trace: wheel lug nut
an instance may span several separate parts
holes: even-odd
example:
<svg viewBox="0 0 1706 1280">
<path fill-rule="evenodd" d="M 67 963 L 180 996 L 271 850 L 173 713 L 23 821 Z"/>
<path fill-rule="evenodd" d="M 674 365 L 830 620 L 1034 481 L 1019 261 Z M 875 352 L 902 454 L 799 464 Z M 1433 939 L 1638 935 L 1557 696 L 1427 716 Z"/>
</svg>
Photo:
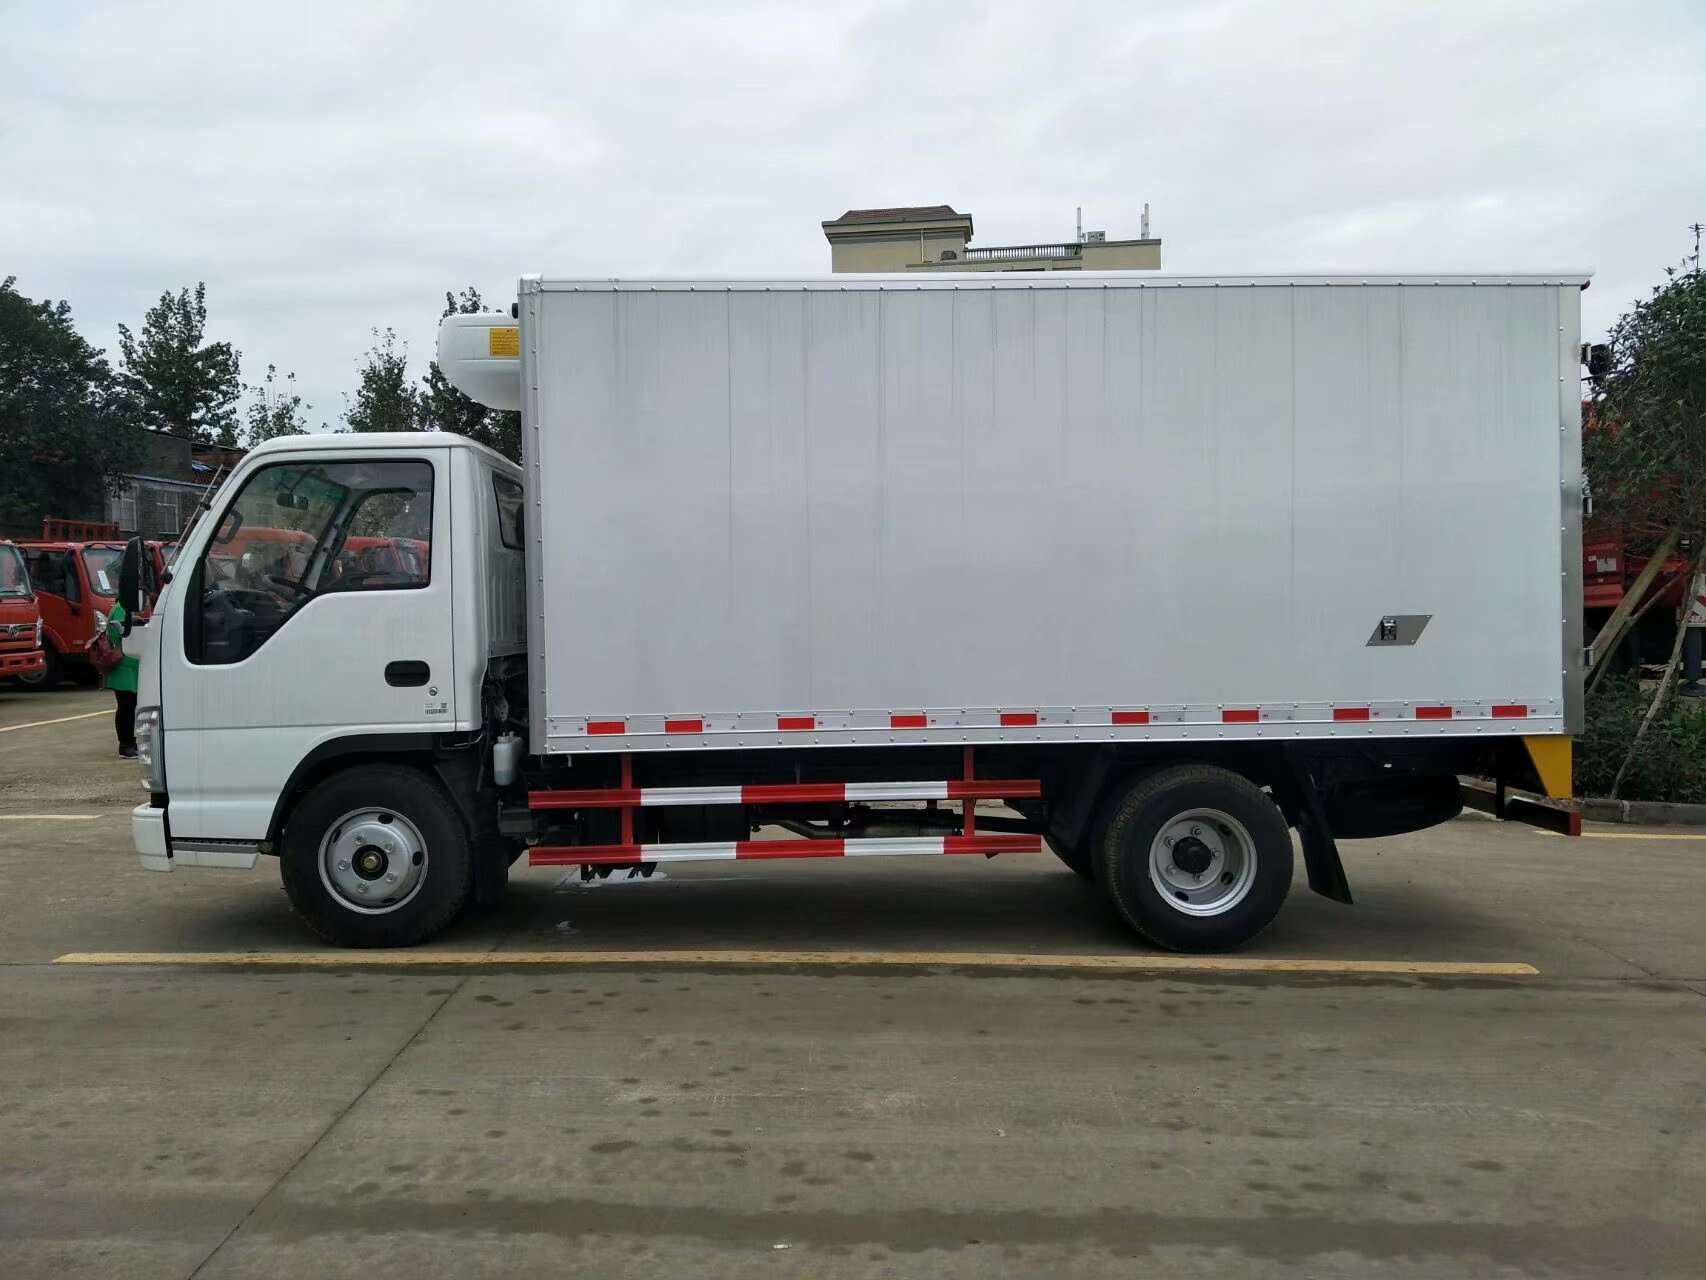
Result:
<svg viewBox="0 0 1706 1280">
<path fill-rule="evenodd" d="M 387 883 L 394 883 L 397 881 L 398 877 L 397 873 L 393 872 L 387 874 L 386 879 Z"/>
<path fill-rule="evenodd" d="M 345 871 L 349 870 L 349 862 L 346 860 L 338 862 L 338 869 L 341 871 Z"/>
</svg>

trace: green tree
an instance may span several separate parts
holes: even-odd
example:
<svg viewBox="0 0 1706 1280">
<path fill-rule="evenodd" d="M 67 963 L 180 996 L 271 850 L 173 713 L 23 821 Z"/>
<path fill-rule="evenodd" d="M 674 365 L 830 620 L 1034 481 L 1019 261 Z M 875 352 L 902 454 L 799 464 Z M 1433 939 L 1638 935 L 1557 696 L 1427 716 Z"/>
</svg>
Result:
<svg viewBox="0 0 1706 1280">
<path fill-rule="evenodd" d="M 135 465 L 141 449 L 140 433 L 115 410 L 112 373 L 101 351 L 91 346 L 73 327 L 69 302 L 29 299 L 15 289 L 15 276 L 0 281 L 0 528 L 23 534 L 39 533 L 43 515 L 79 516 L 101 512 L 106 494 L 117 490 L 119 473 Z"/>
<path fill-rule="evenodd" d="M 390 432 L 420 430 L 418 395 L 407 374 L 407 349 L 391 328 L 381 331 L 372 329 L 373 344 L 365 355 L 358 373 L 358 387 L 354 397 L 347 405 L 345 419 L 351 430 L 361 432 Z"/>
<path fill-rule="evenodd" d="M 312 408 L 296 390 L 295 373 L 288 373 L 280 385 L 275 366 L 269 363 L 265 378 L 261 384 L 246 388 L 253 398 L 246 410 L 247 446 L 252 447 L 275 437 L 301 435 L 307 432 L 305 413 Z"/>
<path fill-rule="evenodd" d="M 1638 538 L 1689 539 L 1694 550 L 1686 581 L 1690 583 L 1706 561 L 1706 282 L 1695 259 L 1691 269 L 1666 268 L 1666 280 L 1615 324 L 1609 333 L 1610 367 L 1599 380 L 1595 430 L 1589 434 L 1586 462 L 1597 507 Z M 1657 691 L 1612 787 L 1613 797 L 1627 775 L 1647 731 L 1668 698 L 1686 633 L 1680 618 L 1672 654 Z"/>
<path fill-rule="evenodd" d="M 452 432 L 466 436 L 490 447 L 519 464 L 521 436 L 520 413 L 488 409 L 452 386 L 434 360 L 422 380 L 424 389 L 418 395 L 421 425 L 426 429 Z M 458 295 L 447 292 L 441 319 L 456 314 L 474 314 L 486 309 L 477 288 L 469 286 Z"/>
<path fill-rule="evenodd" d="M 123 367 L 118 380 L 136 420 L 146 428 L 187 434 L 203 442 L 235 445 L 239 426 L 237 405 L 242 392 L 239 352 L 228 342 L 205 342 L 207 312 L 204 281 L 192 290 L 166 291 L 146 313 L 139 337 L 123 324 L 118 326 Z"/>
</svg>

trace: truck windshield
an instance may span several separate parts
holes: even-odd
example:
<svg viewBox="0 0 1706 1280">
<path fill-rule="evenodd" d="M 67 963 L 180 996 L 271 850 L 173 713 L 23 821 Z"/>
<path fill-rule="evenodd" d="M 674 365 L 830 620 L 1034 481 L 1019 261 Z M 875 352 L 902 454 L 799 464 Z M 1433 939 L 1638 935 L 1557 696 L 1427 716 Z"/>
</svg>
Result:
<svg viewBox="0 0 1706 1280">
<path fill-rule="evenodd" d="M 81 553 L 88 579 L 95 592 L 109 597 L 116 596 L 118 586 L 119 566 L 123 556 L 123 548 L 99 546 L 84 548 Z"/>
<path fill-rule="evenodd" d="M 17 548 L 9 545 L 0 545 L 0 597 L 28 597 L 33 594 L 23 556 Z"/>
</svg>

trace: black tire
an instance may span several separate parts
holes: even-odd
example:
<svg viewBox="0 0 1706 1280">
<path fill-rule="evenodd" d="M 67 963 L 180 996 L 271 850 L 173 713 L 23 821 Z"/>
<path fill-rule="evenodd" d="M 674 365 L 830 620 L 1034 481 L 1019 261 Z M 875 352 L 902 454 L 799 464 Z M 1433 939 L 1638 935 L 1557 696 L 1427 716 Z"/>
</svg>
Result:
<svg viewBox="0 0 1706 1280">
<path fill-rule="evenodd" d="M 1169 767 L 1136 779 L 1111 803 L 1101 837 L 1093 851 L 1098 883 L 1117 914 L 1144 938 L 1167 949 L 1197 953 L 1230 950 L 1245 944 L 1270 923 L 1288 894 L 1294 865 L 1289 829 L 1279 809 L 1263 791 L 1241 775 L 1217 766 L 1192 764 Z M 1152 876 L 1151 849 L 1175 821 L 1181 831 L 1201 831 L 1211 846 L 1191 835 L 1180 838 L 1180 848 L 1195 840 L 1196 856 L 1215 859 L 1202 872 L 1209 875 L 1200 904 L 1192 904 L 1184 888 L 1166 894 L 1154 879 L 1175 875 L 1186 881 L 1195 863 L 1184 864 L 1177 854 L 1165 855 Z M 1222 826 L 1212 817 L 1186 818 L 1193 811 L 1216 813 L 1229 820 Z M 1222 908 L 1211 899 L 1219 884 L 1230 900 Z M 1231 853 L 1214 854 L 1214 849 L 1238 851 L 1239 874 L 1233 875 Z"/>
<path fill-rule="evenodd" d="M 472 853 L 469 837 L 459 814 L 436 780 L 419 771 L 396 765 L 359 765 L 321 781 L 301 801 L 286 821 L 280 846 L 281 879 L 295 913 L 317 936 L 334 945 L 348 947 L 407 947 L 427 939 L 448 925 L 468 901 L 472 887 Z M 332 840 L 334 851 L 339 833 L 354 825 L 355 815 L 372 812 L 385 827 L 402 818 L 405 849 L 419 836 L 421 861 L 398 859 L 398 870 L 407 878 L 411 861 L 419 870 L 418 883 L 407 898 L 394 906 L 381 901 L 364 910 L 335 891 L 321 867 L 322 841 Z M 373 886 L 382 893 L 384 868 Z"/>
<path fill-rule="evenodd" d="M 55 650 L 49 645 L 44 645 L 44 654 L 45 666 L 41 672 L 29 675 L 15 677 L 17 684 L 26 689 L 34 691 L 44 691 L 56 687 L 64 676 L 64 664 Z"/>
</svg>

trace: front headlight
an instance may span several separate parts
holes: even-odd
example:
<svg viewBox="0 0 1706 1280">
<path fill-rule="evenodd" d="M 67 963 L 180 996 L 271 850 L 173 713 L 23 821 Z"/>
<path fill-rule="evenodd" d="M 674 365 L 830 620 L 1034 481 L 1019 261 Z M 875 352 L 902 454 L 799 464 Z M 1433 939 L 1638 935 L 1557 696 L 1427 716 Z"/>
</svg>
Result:
<svg viewBox="0 0 1706 1280">
<path fill-rule="evenodd" d="M 35 624 L 34 643 L 34 647 L 38 649 L 42 648 L 43 644 L 43 621 L 39 616 Z"/>
<path fill-rule="evenodd" d="M 107 615 L 99 610 L 93 610 L 93 617 L 96 634 L 105 632 L 108 625 Z"/>
<path fill-rule="evenodd" d="M 166 792 L 166 779 L 163 754 L 163 720 L 159 706 L 138 707 L 135 715 L 134 730 L 138 763 L 142 768 L 142 787 L 152 794 Z"/>
</svg>

